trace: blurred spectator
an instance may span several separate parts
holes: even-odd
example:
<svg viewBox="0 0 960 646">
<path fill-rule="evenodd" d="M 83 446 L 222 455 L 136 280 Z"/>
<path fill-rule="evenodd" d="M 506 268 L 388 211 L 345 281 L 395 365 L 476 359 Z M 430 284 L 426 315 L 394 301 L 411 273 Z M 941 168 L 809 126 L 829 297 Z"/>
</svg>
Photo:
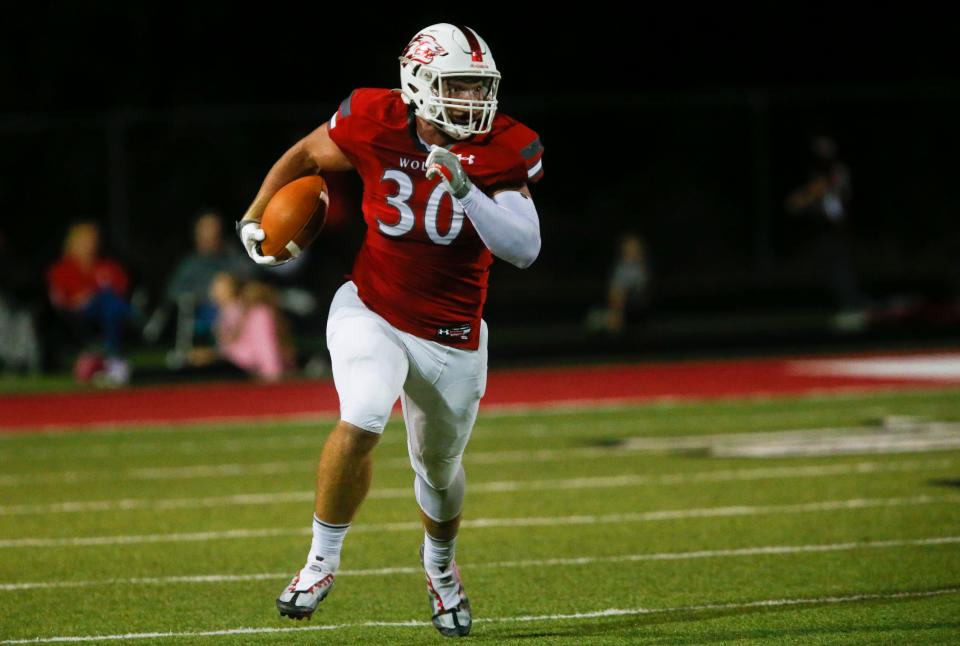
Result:
<svg viewBox="0 0 960 646">
<path fill-rule="evenodd" d="M 20 299 L 17 288 L 22 288 L 17 272 L 23 272 L 19 262 L 11 258 L 12 254 L 4 231 L 0 228 L 0 337 L 3 341 L 0 345 L 0 363 L 5 369 L 24 370 L 31 372 L 39 372 L 41 365 L 41 347 L 34 313 L 28 303 Z"/>
<path fill-rule="evenodd" d="M 287 323 L 277 306 L 275 293 L 273 289 L 259 282 L 249 282 L 242 287 L 235 277 L 227 273 L 216 274 L 211 286 L 210 295 L 217 307 L 217 317 L 214 329 L 217 347 L 215 353 L 201 348 L 191 352 L 191 362 L 195 364 L 209 363 L 221 357 L 263 381 L 276 381 L 295 367 L 295 354 Z"/>
<path fill-rule="evenodd" d="M 644 317 L 649 307 L 650 275 L 644 241 L 639 235 L 629 232 L 622 235 L 619 242 L 619 253 L 616 261 L 612 268 L 607 290 L 606 307 L 593 309 L 588 316 L 588 325 L 591 329 L 617 334 L 621 333 L 627 324 L 637 322 Z"/>
<path fill-rule="evenodd" d="M 808 181 L 788 195 L 785 205 L 788 212 L 797 218 L 801 236 L 808 239 L 813 262 L 820 272 L 821 279 L 828 285 L 837 307 L 846 310 L 862 309 L 870 304 L 868 297 L 860 291 L 853 266 L 848 238 L 850 223 L 851 181 L 849 167 L 837 158 L 838 148 L 834 139 L 824 134 L 817 134 L 810 138 L 811 163 Z"/>
<path fill-rule="evenodd" d="M 252 265 L 239 250 L 239 245 L 228 245 L 224 243 L 221 217 L 216 211 L 203 211 L 194 222 L 194 251 L 179 262 L 168 283 L 165 295 L 169 302 L 188 310 L 189 320 L 193 327 L 190 334 L 204 340 L 211 338 L 213 323 L 216 317 L 216 307 L 209 297 L 210 288 L 214 278 L 218 273 L 227 272 L 242 278 L 249 276 Z M 159 337 L 159 328 L 165 323 L 166 315 L 161 315 L 148 324 L 147 338 Z"/>
<path fill-rule="evenodd" d="M 29 309 L 20 306 L 5 294 L 0 291 L 0 338 L 3 342 L 0 346 L 0 364 L 9 369 L 22 369 L 32 372 L 39 372 L 41 359 L 40 345 L 33 316 Z"/>
<path fill-rule="evenodd" d="M 129 381 L 129 365 L 120 357 L 123 332 L 132 312 L 126 297 L 130 279 L 120 263 L 99 256 L 100 238 L 98 225 L 91 222 L 81 222 L 69 228 L 64 244 L 63 256 L 47 272 L 50 302 L 87 345 L 92 341 L 94 330 L 99 330 L 102 347 L 107 356 L 102 362 L 92 361 L 90 355 L 81 355 L 78 364 L 91 365 L 102 365 L 105 381 L 110 384 L 121 384 Z M 77 374 L 85 380 L 101 370 L 85 370 Z"/>
</svg>

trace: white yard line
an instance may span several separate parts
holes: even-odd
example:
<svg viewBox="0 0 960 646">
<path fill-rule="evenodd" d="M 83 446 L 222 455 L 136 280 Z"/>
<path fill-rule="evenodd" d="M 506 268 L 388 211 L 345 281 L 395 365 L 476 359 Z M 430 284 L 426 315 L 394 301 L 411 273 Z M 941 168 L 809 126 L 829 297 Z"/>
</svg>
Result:
<svg viewBox="0 0 960 646">
<path fill-rule="evenodd" d="M 623 555 L 567 558 L 533 559 L 493 562 L 461 563 L 461 568 L 466 570 L 485 569 L 511 569 L 520 567 L 577 566 L 605 563 L 626 563 L 631 562 L 689 560 L 694 559 L 838 552 L 865 549 L 876 549 L 902 547 L 951 545 L 960 543 L 960 536 L 944 536 L 913 539 L 899 539 L 875 541 L 822 544 L 788 545 L 774 545 L 726 549 L 677 552 L 644 553 Z M 270 573 L 186 575 L 181 576 L 125 578 L 74 581 L 64 580 L 10 583 L 0 584 L 0 591 L 74 588 L 100 586 L 198 584 L 284 579 L 290 575 L 289 571 Z M 401 574 L 420 574 L 422 570 L 418 567 L 389 567 L 339 571 L 337 576 L 385 576 Z"/>
<path fill-rule="evenodd" d="M 317 460 L 288 460 L 281 461 L 242 463 L 200 464 L 175 467 L 146 467 L 121 470 L 111 469 L 72 471 L 54 471 L 9 475 L 0 475 L 0 486 L 16 486 L 46 482 L 55 483 L 71 483 L 104 480 L 165 480 L 228 477 L 238 477 L 252 475 L 271 475 L 294 472 L 299 469 L 315 469 Z M 405 466 L 409 467 L 409 460 L 405 460 Z"/>
<path fill-rule="evenodd" d="M 59 484 L 101 480 L 180 480 L 257 475 L 272 475 L 292 472 L 298 470 L 314 470 L 317 460 L 290 460 L 246 463 L 201 464 L 173 467 L 152 467 L 134 468 L 123 471 L 110 470 L 56 471 L 26 474 L 0 475 L 0 486 L 17 486 L 47 482 Z M 464 454 L 465 464 L 510 464 L 534 462 L 538 463 L 587 459 L 629 459 L 644 451 L 656 451 L 672 448 L 678 449 L 695 448 L 705 444 L 695 442 L 690 438 L 680 437 L 669 443 L 660 441 L 640 442 L 632 445 L 603 447 L 574 447 L 559 449 L 483 451 Z M 410 462 L 408 457 L 395 457 L 377 461 L 376 468 L 410 469 Z M 766 433 L 732 434 L 728 437 L 737 435 L 762 436 Z"/>
<path fill-rule="evenodd" d="M 865 593 L 840 596 L 775 599 L 763 599 L 745 602 L 713 603 L 660 608 L 615 608 L 571 613 L 475 618 L 474 623 L 494 623 L 499 624 L 586 620 L 610 617 L 666 614 L 718 610 L 744 610 L 756 608 L 780 608 L 813 605 L 840 604 L 867 601 L 889 601 L 926 598 L 960 593 L 960 588 L 952 587 L 929 590 L 882 593 Z M 154 632 L 101 635 L 43 637 L 0 641 L 0 645 L 132 640 L 139 639 L 160 639 L 265 634 L 275 634 L 332 631 L 345 629 L 374 627 L 427 628 L 430 624 L 425 621 L 412 619 L 404 621 L 371 621 L 342 624 L 284 627 L 246 627 L 208 631 Z"/>
<path fill-rule="evenodd" d="M 256 463 L 204 464 L 175 467 L 146 467 L 129 469 L 125 475 L 128 479 L 145 480 L 188 479 L 211 477 L 225 477 L 255 475 L 269 475 L 294 472 L 298 469 L 316 469 L 317 459 L 305 460 L 276 461 Z M 409 468 L 409 459 L 406 464 Z"/>
<path fill-rule="evenodd" d="M 171 467 L 146 467 L 123 470 L 52 471 L 20 474 L 0 475 L 0 486 L 12 487 L 46 482 L 53 483 L 71 483 L 104 480 L 170 480 L 230 477 L 241 477 L 251 475 L 271 475 L 315 469 L 317 461 L 313 459 L 263 462 L 208 464 L 199 464 Z M 561 461 L 588 458 L 628 458 L 636 456 L 636 452 L 615 447 L 573 447 L 564 449 L 512 450 L 466 453 L 464 458 L 466 464 L 494 464 Z M 376 469 L 410 469 L 409 457 L 393 457 L 376 460 Z"/>
<path fill-rule="evenodd" d="M 902 472 L 936 470 L 952 467 L 956 461 L 949 459 L 889 462 L 863 462 L 804 466 L 764 467 L 728 470 L 713 470 L 664 474 L 630 474 L 562 479 L 495 481 L 470 484 L 469 491 L 474 494 L 601 488 L 631 487 L 645 485 L 678 485 L 713 482 L 747 481 L 768 479 L 809 478 L 850 475 L 865 475 L 884 472 Z M 158 499 L 138 498 L 89 501 L 70 501 L 42 504 L 0 505 L 0 516 L 56 514 L 135 510 L 148 510 L 152 511 L 278 504 L 311 501 L 314 497 L 314 491 L 261 492 L 226 496 Z M 411 497 L 411 487 L 374 489 L 369 495 L 370 499 L 393 499 Z"/>
<path fill-rule="evenodd" d="M 774 514 L 788 514 L 918 505 L 960 503 L 960 495 L 944 496 L 923 496 L 884 498 L 864 498 L 781 505 L 744 505 L 597 515 L 575 515 L 560 517 L 481 518 L 463 521 L 462 527 L 487 528 L 539 526 L 611 524 L 637 522 L 649 522 L 693 518 L 743 516 Z M 0 539 L 0 548 L 86 546 L 178 542 L 189 542 L 283 536 L 308 535 L 312 532 L 310 527 L 296 528 L 243 529 L 204 532 L 98 536 L 63 538 L 43 538 L 37 537 Z M 396 522 L 361 525 L 351 528 L 351 533 L 423 530 L 420 522 Z"/>
</svg>

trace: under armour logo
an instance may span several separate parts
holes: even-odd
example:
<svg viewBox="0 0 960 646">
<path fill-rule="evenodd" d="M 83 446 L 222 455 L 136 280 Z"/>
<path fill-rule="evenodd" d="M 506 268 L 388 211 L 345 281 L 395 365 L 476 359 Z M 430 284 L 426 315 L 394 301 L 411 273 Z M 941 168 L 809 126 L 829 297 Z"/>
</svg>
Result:
<svg viewBox="0 0 960 646">
<path fill-rule="evenodd" d="M 475 161 L 475 155 L 472 154 L 468 155 L 464 155 L 457 153 L 458 160 L 462 163 L 466 163 L 470 165 L 473 165 Z"/>
<path fill-rule="evenodd" d="M 439 328 L 437 331 L 437 336 L 441 337 L 458 338 L 464 340 L 468 340 L 473 327 L 469 324 L 464 324 L 458 326 L 447 328 Z"/>
</svg>

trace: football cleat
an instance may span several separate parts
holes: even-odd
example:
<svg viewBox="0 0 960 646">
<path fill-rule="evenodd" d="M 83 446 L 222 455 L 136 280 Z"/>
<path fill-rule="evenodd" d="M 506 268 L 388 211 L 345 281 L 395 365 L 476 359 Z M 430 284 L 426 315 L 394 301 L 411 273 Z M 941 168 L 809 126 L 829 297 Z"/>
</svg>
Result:
<svg viewBox="0 0 960 646">
<path fill-rule="evenodd" d="M 442 576 L 431 576 L 426 570 L 424 559 L 424 548 L 421 544 L 420 551 L 420 559 L 425 571 L 428 595 L 432 616 L 432 623 L 441 634 L 447 637 L 465 636 L 469 634 L 472 622 L 472 612 L 470 604 L 463 587 L 460 572 L 454 560 L 449 564 Z M 445 604 L 443 598 L 449 598 L 454 594 L 458 604 L 454 606 L 449 602 Z"/>
<path fill-rule="evenodd" d="M 319 604 L 329 593 L 334 583 L 334 575 L 329 573 L 324 575 L 321 579 L 309 586 L 300 586 L 300 573 L 298 572 L 277 599 L 276 604 L 281 616 L 285 616 L 295 620 L 310 619 Z"/>
</svg>

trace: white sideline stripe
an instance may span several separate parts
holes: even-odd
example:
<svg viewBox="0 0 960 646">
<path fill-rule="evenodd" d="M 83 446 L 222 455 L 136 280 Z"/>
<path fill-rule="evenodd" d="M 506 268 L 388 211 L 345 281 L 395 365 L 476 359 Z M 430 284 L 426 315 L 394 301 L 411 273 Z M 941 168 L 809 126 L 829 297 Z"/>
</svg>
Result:
<svg viewBox="0 0 960 646">
<path fill-rule="evenodd" d="M 890 378 L 941 381 L 951 381 L 960 379 L 960 353 L 941 353 L 940 354 L 904 356 L 809 360 L 790 361 L 789 370 L 795 374 L 834 375 L 874 378 Z"/>
<path fill-rule="evenodd" d="M 0 452 L 0 462 L 10 462 L 15 453 L 17 458 L 41 459 L 69 455 L 70 459 L 87 458 L 115 458 L 121 455 L 149 455 L 160 449 L 185 455 L 204 455 L 214 450 L 218 453 L 243 453 L 258 446 L 278 446 L 286 449 L 301 448 L 321 448 L 324 434 L 277 437 L 255 437 L 227 440 L 217 438 L 206 441 L 184 440 L 175 443 L 147 442 L 121 446 L 104 444 L 75 447 L 31 447 L 9 452 Z M 703 403 L 720 405 L 727 404 L 780 402 L 784 400 L 783 393 L 760 393 L 727 400 L 706 398 L 664 396 L 651 399 L 623 398 L 604 400 L 566 400 L 529 404 L 509 404 L 484 407 L 481 420 L 472 435 L 506 435 L 502 430 L 485 425 L 486 420 L 539 415 L 550 417 L 581 414 L 587 412 L 614 413 L 621 411 L 683 409 Z M 84 434 L 130 435 L 160 433 L 169 428 L 177 432 L 192 426 L 204 426 L 204 433 L 230 431 L 239 428 L 253 428 L 271 423 L 295 426 L 333 424 L 337 415 L 322 414 L 258 419 L 243 418 L 216 420 L 199 420 L 185 424 L 156 422 L 146 429 L 120 424 L 112 426 L 106 425 Z M 900 387 L 892 386 L 888 388 L 846 388 L 814 389 L 786 397 L 791 401 L 834 403 L 882 395 L 890 397 L 917 395 L 917 391 L 905 391 Z M 805 413 L 801 411 L 760 411 L 755 416 L 776 418 L 823 417 L 823 413 Z M 535 424 L 508 429 L 512 433 L 521 433 L 529 437 L 547 436 L 546 426 Z M 380 445 L 406 443 L 404 430 L 391 427 L 380 441 Z M 641 428 L 644 420 L 608 420 L 605 424 L 620 427 Z M 57 429 L 43 432 L 46 437 L 76 437 L 76 431 Z M 956 392 L 954 388 L 925 388 L 922 394 L 939 394 Z M 23 476 L 0 476 L 0 486 L 18 483 L 7 479 Z M 95 471 L 68 472 L 80 480 Z M 0 446 L 7 439 L 20 437 L 14 434 L 5 435 L 0 428 Z M 700 416 L 686 410 L 684 415 L 687 419 Z M 391 424 L 399 423 L 399 415 L 392 415 Z M 559 433 L 557 437 L 571 437 L 572 433 Z M 572 422 L 560 422 L 561 426 L 571 426 Z"/>
<path fill-rule="evenodd" d="M 79 425 L 87 436 L 106 435 L 146 435 L 170 431 L 181 432 L 203 426 L 203 433 L 227 432 L 242 428 L 253 428 L 265 425 L 304 426 L 326 425 L 332 427 L 338 416 L 337 411 L 326 411 L 283 414 L 221 416 L 174 421 L 162 419 L 149 419 Z M 483 404 L 481 423 L 473 432 L 492 430 L 484 427 L 483 420 L 540 415 L 545 416 L 572 415 L 587 412 L 613 412 L 634 410 L 639 407 L 652 408 L 673 408 L 696 405 L 701 402 L 718 403 L 717 399 L 663 396 L 658 398 L 629 397 L 600 400 L 549 400 L 537 403 Z M 235 451 L 237 446 L 259 444 L 284 444 L 291 439 L 301 446 L 317 444 L 317 435 L 282 438 L 247 438 L 227 441 Z M 75 437 L 77 427 L 65 427 L 61 424 L 49 424 L 33 427 L 36 437 L 53 438 Z M 93 445 L 70 447 L 70 450 L 82 449 L 90 455 L 99 457 L 108 455 L 115 445 Z M 56 452 L 57 447 L 32 447 L 29 454 L 21 453 L 30 457 L 48 456 Z M 5 429 L 0 426 L 0 443 L 23 437 L 15 433 L 4 433 Z M 381 439 L 380 444 L 405 441 L 405 437 L 395 438 L 389 432 Z M 852 394 L 866 397 L 874 395 L 879 389 L 869 389 Z M 140 454 L 156 449 L 157 444 L 129 448 L 137 448 Z M 391 413 L 390 423 L 398 423 L 401 418 L 398 410 Z M 950 392 L 952 389 L 925 389 L 926 392 Z M 888 394 L 892 396 L 902 394 L 902 390 L 892 388 Z M 818 398 L 828 398 L 833 391 L 825 391 Z M 761 401 L 783 399 L 775 397 L 759 397 Z M 8 456 L 0 454 L 0 461 L 6 461 Z M 755 401 L 748 396 L 745 401 Z M 802 392 L 797 398 L 804 399 Z"/>
<path fill-rule="evenodd" d="M 154 422 L 145 427 L 139 422 L 128 424 L 103 424 L 83 430 L 86 437 L 152 435 L 167 433 L 192 433 L 196 427 L 203 427 L 203 439 L 212 444 L 228 443 L 233 449 L 247 445 L 280 444 L 291 441 L 315 445 L 319 439 L 317 433 L 279 437 L 253 437 L 226 440 L 211 435 L 228 434 L 237 430 L 257 428 L 274 421 L 289 428 L 326 424 L 332 426 L 338 416 L 334 412 L 275 417 L 268 420 L 247 417 L 213 418 L 184 422 Z M 581 414 L 585 412 L 612 413 L 635 411 L 639 408 L 653 410 L 688 408 L 684 413 L 685 418 L 707 416 L 697 414 L 694 407 L 700 402 L 685 398 L 674 401 L 668 398 L 653 402 L 631 397 L 605 400 L 557 401 L 534 405 L 513 404 L 505 405 L 483 405 L 482 416 L 472 433 L 500 432 L 486 425 L 485 420 L 532 416 L 556 417 Z M 133 448 L 142 453 L 148 453 L 163 445 L 168 450 L 179 444 L 183 448 L 195 448 L 200 443 L 193 440 L 180 440 L 173 445 L 154 441 L 123 447 L 107 444 L 88 444 L 78 447 L 31 447 L 18 449 L 17 457 L 44 457 L 68 451 L 74 456 L 80 450 L 95 456 L 108 456 L 118 448 Z M 823 412 L 797 411 L 759 411 L 753 414 L 755 418 L 824 418 Z M 32 436 L 41 439 L 77 438 L 75 429 L 52 425 Z M 0 428 L 0 445 L 22 438 L 19 434 L 5 434 Z M 628 423 L 636 425 L 637 420 L 606 420 L 619 426 Z M 394 441 L 394 433 L 388 433 L 381 439 L 380 444 Z M 952 389 L 927 389 L 931 393 L 953 392 Z M 823 399 L 829 401 L 830 397 L 809 397 L 799 396 L 800 400 Z M 391 423 L 400 423 L 401 417 L 396 414 L 390 417 Z M 0 453 L 0 461 L 7 461 L 12 455 Z M 893 396 L 906 394 L 895 390 L 886 394 Z M 708 400 L 722 406 L 726 401 Z M 396 442 L 405 441 L 402 431 Z M 863 396 L 872 396 L 874 392 L 864 392 Z"/>
<path fill-rule="evenodd" d="M 483 405 L 480 420 L 472 434 L 503 433 L 485 425 L 485 420 L 529 416 L 552 417 L 590 412 L 611 413 L 637 410 L 688 409 L 706 403 L 718 406 L 747 403 L 774 403 L 784 401 L 836 404 L 845 400 L 858 400 L 881 395 L 889 397 L 916 396 L 918 391 L 904 390 L 902 386 L 854 387 L 812 388 L 800 393 L 762 392 L 722 399 L 681 395 L 667 395 L 650 398 L 625 397 L 605 399 L 559 400 L 520 404 Z M 77 447 L 32 447 L 16 450 L 17 458 L 41 458 L 69 454 L 71 458 L 84 457 L 117 457 L 120 448 L 124 454 L 149 454 L 160 448 L 168 452 L 176 451 L 182 454 L 197 454 L 204 450 L 215 448 L 219 452 L 242 452 L 255 446 L 274 445 L 287 448 L 306 447 L 319 448 L 323 435 L 311 434 L 280 437 L 256 437 L 228 440 L 217 438 L 203 442 L 184 440 L 171 444 L 152 441 L 118 447 L 110 444 L 94 444 Z M 252 419 L 248 415 L 235 417 L 200 419 L 184 422 L 153 420 L 97 425 L 95 429 L 85 431 L 85 435 L 144 435 L 162 433 L 168 430 L 179 432 L 202 426 L 205 433 L 220 433 L 233 431 L 239 428 L 254 428 L 267 424 L 282 424 L 286 426 L 315 426 L 319 424 L 333 424 L 337 416 L 335 412 L 327 412 Z M 821 418 L 823 414 L 798 411 L 759 411 L 755 416 L 780 418 L 810 417 Z M 52 438 L 76 437 L 76 431 L 53 424 L 42 431 L 42 436 Z M 380 441 L 380 445 L 405 442 L 405 433 L 388 431 Z M 923 388 L 922 394 L 934 395 L 955 392 L 955 387 Z M 625 424 L 641 427 L 637 420 L 610 420 L 619 426 Z M 16 434 L 4 434 L 0 428 L 0 443 L 21 437 Z M 14 452 L 0 453 L 0 462 L 10 462 Z M 687 418 L 700 416 L 687 410 L 683 414 Z M 394 413 L 390 423 L 399 423 L 400 417 Z M 521 428 L 509 431 L 531 434 Z"/>
<path fill-rule="evenodd" d="M 632 437 L 625 438 L 619 448 L 636 451 L 651 451 L 675 449 L 715 449 L 719 446 L 725 448 L 758 443 L 784 442 L 810 444 L 818 442 L 853 440 L 864 441 L 869 440 L 879 445 L 895 441 L 934 442 L 946 443 L 960 441 L 960 422 L 933 422 L 908 420 L 898 425 L 812 428 L 777 431 L 742 432 L 696 435 Z"/>
<path fill-rule="evenodd" d="M 896 437 L 883 437 L 860 435 L 847 438 L 824 439 L 807 443 L 776 442 L 720 446 L 711 447 L 710 454 L 716 457 L 755 458 L 774 458 L 852 456 L 870 454 L 925 453 L 960 450 L 960 436 L 952 438 L 942 437 L 925 437 L 912 438 L 901 435 Z"/>
<path fill-rule="evenodd" d="M 494 569 L 564 565 L 586 565 L 598 563 L 611 563 L 682 560 L 763 555 L 783 555 L 803 553 L 816 553 L 913 546 L 934 546 L 960 543 L 960 536 L 945 536 L 916 539 L 897 539 L 876 541 L 797 545 L 776 545 L 714 550 L 630 554 L 612 556 L 516 560 L 512 561 L 467 563 L 460 566 L 466 569 Z M 188 583 L 219 583 L 282 579 L 289 576 L 289 571 L 271 573 L 192 575 L 159 577 L 121 578 L 79 581 L 56 581 L 12 583 L 0 584 L 0 591 L 73 588 L 112 585 L 158 585 Z M 402 574 L 421 574 L 421 567 L 390 567 L 339 571 L 337 576 L 378 576 Z"/>
<path fill-rule="evenodd" d="M 504 493 L 520 491 L 541 491 L 575 489 L 628 487 L 642 485 L 674 485 L 709 482 L 747 481 L 751 480 L 873 474 L 883 472 L 919 471 L 948 468 L 956 462 L 951 459 L 892 462 L 866 462 L 788 467 L 771 467 L 648 475 L 625 474 L 621 475 L 557 479 L 483 482 L 470 485 L 470 493 Z M 290 491 L 286 492 L 256 493 L 209 497 L 158 499 L 141 498 L 92 501 L 68 501 L 56 503 L 0 506 L 0 516 L 134 510 L 148 509 L 152 511 L 177 509 L 229 507 L 311 501 L 316 494 L 312 491 Z M 412 488 L 377 488 L 368 495 L 372 499 L 393 499 L 410 497 Z"/>
<path fill-rule="evenodd" d="M 960 496 L 932 496 L 922 495 L 911 497 L 837 500 L 783 505 L 731 506 L 598 515 L 575 515 L 560 517 L 481 518 L 463 521 L 461 526 L 479 528 L 545 526 L 580 524 L 607 524 L 637 522 L 649 522 L 690 518 L 742 516 L 783 513 L 787 514 L 928 504 L 960 503 Z M 242 529 L 202 532 L 134 535 L 120 535 L 62 538 L 28 538 L 0 539 L 0 548 L 81 546 L 204 541 L 214 540 L 309 535 L 313 533 L 310 527 L 298 528 Z M 351 533 L 422 530 L 421 522 L 395 522 L 364 525 L 351 528 Z"/>
<path fill-rule="evenodd" d="M 960 587 L 927 590 L 886 593 L 865 593 L 841 596 L 771 599 L 766 599 L 744 602 L 716 603 L 658 608 L 610 608 L 601 610 L 572 613 L 476 618 L 473 623 L 528 623 L 532 622 L 589 619 L 622 616 L 650 615 L 715 610 L 732 610 L 756 608 L 772 608 L 811 605 L 851 603 L 865 601 L 916 599 L 960 593 Z M 378 627 L 425 627 L 431 624 L 418 620 L 401 621 L 370 621 L 345 624 L 287 627 L 248 627 L 207 631 L 130 633 L 109 635 L 39 637 L 36 638 L 0 641 L 1 645 L 125 640 L 238 635 L 245 634 L 272 634 L 329 631 L 353 628 Z"/>
</svg>

